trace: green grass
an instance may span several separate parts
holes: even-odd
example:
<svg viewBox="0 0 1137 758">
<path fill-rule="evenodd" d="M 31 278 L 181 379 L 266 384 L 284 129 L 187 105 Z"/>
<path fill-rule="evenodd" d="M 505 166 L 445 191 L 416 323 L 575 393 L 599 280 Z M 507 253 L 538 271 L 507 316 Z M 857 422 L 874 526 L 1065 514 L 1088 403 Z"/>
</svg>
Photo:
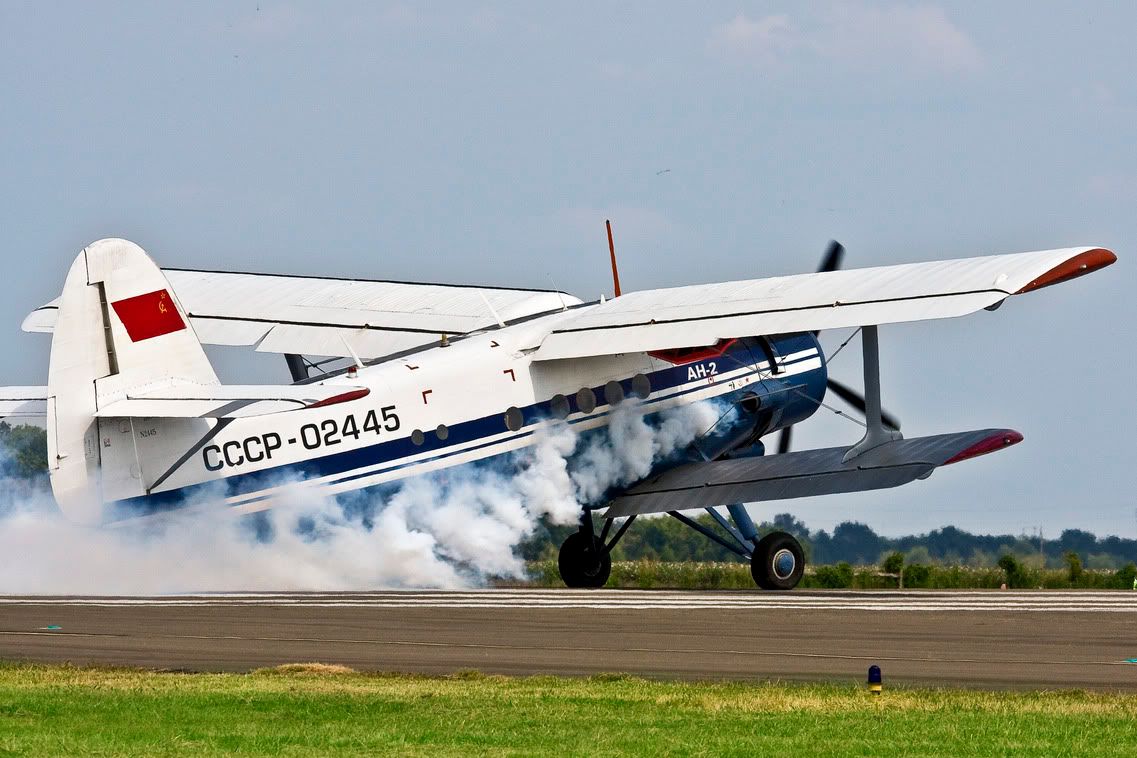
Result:
<svg viewBox="0 0 1137 758">
<path fill-rule="evenodd" d="M 306 667 L 241 674 L 187 674 L 29 665 L 0 665 L 0 755 L 311 755 L 315 754 L 480 755 L 919 755 L 1132 756 L 1137 754 L 1137 697 L 1079 692 L 1006 693 L 888 688 L 882 697 L 869 696 L 860 685 L 750 684 L 703 684 L 660 682 L 620 676 L 571 679 L 544 677 L 513 679 L 469 674 L 443 678 L 371 675 Z"/>
</svg>

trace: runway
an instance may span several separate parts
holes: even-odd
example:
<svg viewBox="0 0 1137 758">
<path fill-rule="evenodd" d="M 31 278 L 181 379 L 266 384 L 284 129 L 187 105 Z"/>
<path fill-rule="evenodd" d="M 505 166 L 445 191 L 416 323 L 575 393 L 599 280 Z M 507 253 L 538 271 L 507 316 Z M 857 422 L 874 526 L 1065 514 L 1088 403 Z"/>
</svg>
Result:
<svg viewBox="0 0 1137 758">
<path fill-rule="evenodd" d="M 145 597 L 76 597 L 0 596 L 0 659 L 126 665 L 178 670 L 239 671 L 285 663 L 314 661 L 343 664 L 359 670 L 441 673 L 467 669 L 514 675 L 625 672 L 646 676 L 687 679 L 863 680 L 869 664 L 880 664 L 887 680 L 937 685 L 1025 688 L 1074 688 L 1137 691 L 1137 593 L 1115 592 L 750 592 L 501 590 L 471 591 L 394 591 L 355 593 L 254 593 Z"/>
</svg>

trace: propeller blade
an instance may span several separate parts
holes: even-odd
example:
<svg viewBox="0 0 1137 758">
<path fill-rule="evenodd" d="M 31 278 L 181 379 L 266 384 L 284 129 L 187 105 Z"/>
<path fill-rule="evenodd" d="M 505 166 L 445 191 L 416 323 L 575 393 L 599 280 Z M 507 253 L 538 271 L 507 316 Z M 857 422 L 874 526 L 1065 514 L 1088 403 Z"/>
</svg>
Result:
<svg viewBox="0 0 1137 758">
<path fill-rule="evenodd" d="M 837 240 L 830 240 L 818 271 L 818 273 L 834 271 L 840 269 L 844 257 L 845 249 Z M 814 330 L 813 333 L 815 337 L 820 334 L 820 330 Z"/>
<path fill-rule="evenodd" d="M 829 377 L 827 382 L 828 388 L 848 404 L 858 409 L 863 415 L 866 411 L 866 402 L 864 396 L 855 390 Z M 898 431 L 901 425 L 897 418 L 882 409 L 881 415 L 883 426 Z"/>
<path fill-rule="evenodd" d="M 778 453 L 780 454 L 788 452 L 790 448 L 792 432 L 792 425 L 781 430 L 778 441 Z"/>
<path fill-rule="evenodd" d="M 820 266 L 817 272 L 830 272 L 840 269 L 842 264 L 845 248 L 837 240 L 831 240 L 824 255 Z"/>
</svg>

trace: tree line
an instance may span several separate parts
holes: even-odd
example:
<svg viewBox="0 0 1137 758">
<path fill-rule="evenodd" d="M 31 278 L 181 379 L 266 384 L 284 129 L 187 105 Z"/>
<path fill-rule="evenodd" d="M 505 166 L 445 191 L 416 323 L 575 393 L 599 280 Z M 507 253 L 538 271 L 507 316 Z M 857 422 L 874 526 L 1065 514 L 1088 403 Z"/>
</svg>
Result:
<svg viewBox="0 0 1137 758">
<path fill-rule="evenodd" d="M 816 565 L 846 563 L 855 566 L 879 565 L 894 553 L 903 554 L 905 564 L 969 566 L 979 568 L 995 567 L 1003 556 L 1010 555 L 1027 567 L 1060 569 L 1069 566 L 1069 553 L 1078 556 L 1080 564 L 1088 569 L 1118 569 L 1137 560 L 1137 540 L 1110 536 L 1102 538 L 1081 529 L 1067 529 L 1055 538 L 1040 542 L 1036 536 L 1007 534 L 997 535 L 974 534 L 949 525 L 923 534 L 894 537 L 880 535 L 868 525 L 853 521 L 840 523 L 832 530 L 810 530 L 805 523 L 790 514 L 780 514 L 759 526 L 760 532 L 777 529 L 791 533 L 801 542 L 810 562 Z M 613 553 L 614 560 L 697 561 L 742 561 L 740 557 L 671 518 L 663 517 L 644 518 L 640 517 L 629 529 Z M 555 557 L 561 541 L 576 527 L 554 526 L 544 521 L 521 547 L 521 556 L 531 561 Z M 718 528 L 708 514 L 695 519 L 709 528 Z"/>
</svg>

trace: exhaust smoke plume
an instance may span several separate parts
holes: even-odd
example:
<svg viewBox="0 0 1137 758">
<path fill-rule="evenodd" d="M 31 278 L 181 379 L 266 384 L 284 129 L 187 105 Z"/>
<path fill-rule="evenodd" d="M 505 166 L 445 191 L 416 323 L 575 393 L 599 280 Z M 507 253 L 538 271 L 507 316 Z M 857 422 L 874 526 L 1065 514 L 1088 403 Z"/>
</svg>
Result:
<svg viewBox="0 0 1137 758">
<path fill-rule="evenodd" d="M 636 403 L 628 402 L 613 413 L 608 431 L 580 436 L 568 424 L 554 424 L 538 430 L 536 445 L 519 452 L 511 464 L 453 469 L 408 480 L 383 495 L 361 492 L 325 499 L 302 487 L 294 488 L 279 506 L 255 516 L 238 518 L 216 506 L 117 528 L 87 528 L 70 523 L 57 512 L 46 484 L 18 492 L 9 487 L 10 501 L 0 511 L 0 593 L 129 594 L 184 592 L 275 590 L 335 590 L 425 587 L 449 588 L 478 585 L 489 576 L 521 576 L 525 568 L 515 549 L 544 516 L 557 525 L 576 523 L 583 504 L 599 502 L 606 492 L 645 477 L 657 463 L 681 451 L 719 420 L 719 407 L 708 401 L 673 409 L 646 420 Z"/>
</svg>

